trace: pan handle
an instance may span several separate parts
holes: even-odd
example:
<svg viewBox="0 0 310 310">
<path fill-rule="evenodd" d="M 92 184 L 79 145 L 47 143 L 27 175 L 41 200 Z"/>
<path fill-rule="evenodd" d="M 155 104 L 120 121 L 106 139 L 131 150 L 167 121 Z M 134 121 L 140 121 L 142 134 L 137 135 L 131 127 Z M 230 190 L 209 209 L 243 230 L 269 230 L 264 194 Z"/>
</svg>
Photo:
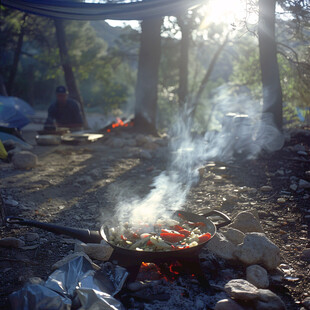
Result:
<svg viewBox="0 0 310 310">
<path fill-rule="evenodd" d="M 205 213 L 207 214 L 203 214 L 203 216 L 208 217 L 214 215 L 221 217 L 223 220 L 224 218 L 224 222 L 219 223 L 215 225 L 217 229 L 218 229 L 225 226 L 230 224 L 231 223 L 231 219 L 225 214 L 224 213 L 217 210 L 210 210 L 212 211 Z"/>
<path fill-rule="evenodd" d="M 5 218 L 5 223 L 10 224 L 15 224 L 25 226 L 30 226 L 39 228 L 56 234 L 63 234 L 79 240 L 86 243 L 99 243 L 102 239 L 101 235 L 99 231 L 93 231 L 86 229 L 81 229 L 69 227 L 48 223 L 31 220 L 24 219 L 19 217 L 9 216 Z"/>
</svg>

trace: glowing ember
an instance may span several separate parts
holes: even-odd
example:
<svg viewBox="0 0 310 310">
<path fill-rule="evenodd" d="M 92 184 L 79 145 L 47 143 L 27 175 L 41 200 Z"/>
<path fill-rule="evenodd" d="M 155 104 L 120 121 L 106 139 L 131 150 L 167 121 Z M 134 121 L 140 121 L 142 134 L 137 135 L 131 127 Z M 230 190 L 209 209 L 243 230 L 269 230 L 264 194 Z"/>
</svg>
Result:
<svg viewBox="0 0 310 310">
<path fill-rule="evenodd" d="M 116 122 L 112 123 L 110 127 L 111 127 L 106 130 L 108 133 L 112 131 L 112 129 L 114 129 L 118 127 L 132 127 L 134 123 L 133 122 L 133 121 L 128 122 L 124 122 L 121 118 L 117 117 L 116 120 Z"/>
</svg>

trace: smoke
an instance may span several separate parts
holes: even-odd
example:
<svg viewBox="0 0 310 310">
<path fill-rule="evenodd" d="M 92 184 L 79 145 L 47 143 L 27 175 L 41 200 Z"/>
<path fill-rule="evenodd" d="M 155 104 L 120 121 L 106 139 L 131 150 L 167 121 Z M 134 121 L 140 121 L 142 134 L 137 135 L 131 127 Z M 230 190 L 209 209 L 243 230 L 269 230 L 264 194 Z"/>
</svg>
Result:
<svg viewBox="0 0 310 310">
<path fill-rule="evenodd" d="M 245 159 L 253 159 L 263 151 L 272 152 L 282 147 L 284 140 L 282 135 L 274 126 L 271 115 L 262 113 L 262 105 L 245 94 L 232 95 L 228 87 L 220 87 L 214 95 L 212 103 L 214 107 L 211 119 L 210 130 L 203 135 L 194 135 L 191 131 L 194 122 L 187 116 L 191 113 L 187 110 L 178 117 L 169 132 L 171 138 L 169 148 L 170 158 L 166 169 L 153 180 L 152 189 L 144 198 L 136 197 L 127 197 L 130 190 L 126 190 L 126 195 L 119 195 L 119 200 L 116 207 L 116 217 L 118 221 L 135 222 L 154 222 L 156 218 L 171 214 L 171 212 L 183 208 L 187 195 L 192 187 L 199 179 L 199 168 L 203 167 L 209 160 L 229 162 L 234 160 L 236 156 L 241 156 Z"/>
</svg>

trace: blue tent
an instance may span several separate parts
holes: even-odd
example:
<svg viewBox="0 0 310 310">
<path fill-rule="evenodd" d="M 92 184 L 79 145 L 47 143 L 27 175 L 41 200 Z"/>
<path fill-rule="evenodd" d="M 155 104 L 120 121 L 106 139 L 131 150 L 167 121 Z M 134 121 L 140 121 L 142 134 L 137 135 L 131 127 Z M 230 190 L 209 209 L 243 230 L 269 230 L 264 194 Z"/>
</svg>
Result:
<svg viewBox="0 0 310 310">
<path fill-rule="evenodd" d="M 30 121 L 27 116 L 33 115 L 35 113 L 32 107 L 27 103 L 21 99 L 16 97 L 10 97 L 0 96 L 0 126 L 20 129 L 30 123 Z"/>
<path fill-rule="evenodd" d="M 202 4 L 206 0 L 84 0 L 84 1 L 68 0 L 2 0 L 1 3 L 6 6 L 27 12 L 48 17 L 53 17 L 66 19 L 85 20 L 101 20 L 105 19 L 124 20 L 141 20 L 152 17 L 165 16 L 174 16 Z"/>
</svg>

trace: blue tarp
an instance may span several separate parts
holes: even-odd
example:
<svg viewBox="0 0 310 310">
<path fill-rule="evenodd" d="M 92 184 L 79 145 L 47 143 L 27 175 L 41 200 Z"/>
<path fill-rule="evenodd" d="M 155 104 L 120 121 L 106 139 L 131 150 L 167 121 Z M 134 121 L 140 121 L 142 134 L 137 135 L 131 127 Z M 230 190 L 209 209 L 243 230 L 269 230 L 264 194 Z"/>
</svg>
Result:
<svg viewBox="0 0 310 310">
<path fill-rule="evenodd" d="M 27 116 L 33 115 L 34 111 L 30 105 L 21 99 L 16 97 L 10 97 L 0 96 L 0 126 L 12 128 L 16 128 L 20 129 L 27 125 L 30 122 Z"/>
<path fill-rule="evenodd" d="M 101 20 L 105 19 L 124 20 L 141 20 L 152 17 L 165 16 L 174 16 L 202 4 L 206 0 L 121 0 L 86 0 L 82 1 L 70 0 L 2 0 L 1 3 L 6 6 L 27 12 L 48 17 L 53 17 L 66 19 L 85 20 Z"/>
</svg>

